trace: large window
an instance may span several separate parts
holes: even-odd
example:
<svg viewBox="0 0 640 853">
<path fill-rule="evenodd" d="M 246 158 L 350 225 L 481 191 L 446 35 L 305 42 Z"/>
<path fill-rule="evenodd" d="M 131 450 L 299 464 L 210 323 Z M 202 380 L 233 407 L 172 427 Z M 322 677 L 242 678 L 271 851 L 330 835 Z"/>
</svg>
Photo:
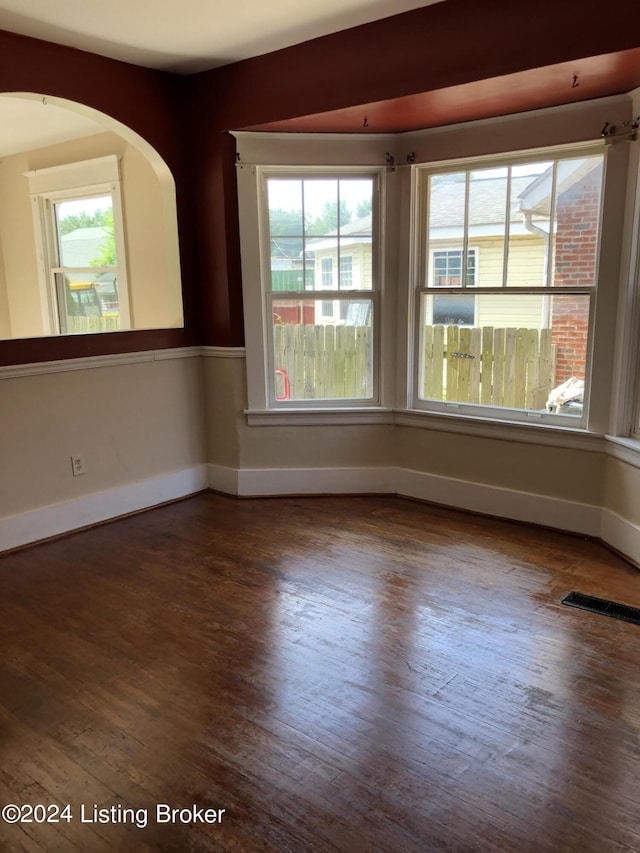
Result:
<svg viewBox="0 0 640 853">
<path fill-rule="evenodd" d="M 415 361 L 413 399 L 414 407 L 445 411 L 452 406 L 458 411 L 482 413 L 481 407 L 529 413 L 546 420 L 569 419 L 575 424 L 583 423 L 586 406 L 599 242 L 603 154 L 586 151 L 578 155 L 485 163 L 470 163 L 439 168 L 418 167 L 416 189 Z"/>
<path fill-rule="evenodd" d="M 499 435 L 509 422 L 604 434 L 611 431 L 618 299 L 622 246 L 620 221 L 627 177 L 626 147 L 599 141 L 445 161 L 448 145 L 435 133 L 416 134 L 397 143 L 410 146 L 411 158 L 392 148 L 389 137 L 360 139 L 347 136 L 306 139 L 239 132 L 238 183 L 244 294 L 249 423 L 378 423 L 389 419 L 432 428 L 435 414 L 443 429 L 471 429 Z M 526 435 L 519 426 L 512 435 Z"/>
<path fill-rule="evenodd" d="M 43 170 L 29 175 L 32 195 L 36 236 L 41 261 L 42 305 L 49 334 L 70 334 L 114 331 L 130 328 L 117 157 L 106 158 Z"/>
<path fill-rule="evenodd" d="M 268 399 L 272 406 L 300 405 L 310 401 L 371 402 L 376 394 L 376 332 L 374 323 L 379 289 L 376 252 L 376 217 L 377 174 L 289 174 L 264 172 L 262 185 L 264 213 L 261 237 L 263 264 L 263 285 L 267 319 L 266 340 L 266 361 L 268 365 Z"/>
</svg>

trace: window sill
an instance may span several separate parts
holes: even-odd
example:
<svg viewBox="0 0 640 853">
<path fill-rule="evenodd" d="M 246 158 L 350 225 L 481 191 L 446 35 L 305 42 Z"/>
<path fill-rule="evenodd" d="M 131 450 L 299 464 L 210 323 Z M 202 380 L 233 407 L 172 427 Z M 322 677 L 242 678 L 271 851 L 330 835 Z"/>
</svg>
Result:
<svg viewBox="0 0 640 853">
<path fill-rule="evenodd" d="M 611 436 L 607 434 L 606 439 L 608 445 L 607 450 L 609 455 L 635 467 L 640 468 L 640 440 L 627 437 Z"/>
<path fill-rule="evenodd" d="M 395 423 L 393 410 L 378 407 L 356 408 L 332 408 L 321 409 L 297 409 L 293 408 L 265 410 L 245 410 L 248 426 L 295 426 L 318 425 L 352 425 L 375 424 L 391 424 Z"/>
<path fill-rule="evenodd" d="M 500 421 L 460 414 L 436 413 L 408 409 L 395 411 L 395 424 L 489 438 L 507 441 L 575 449 L 583 451 L 601 452 L 605 450 L 604 436 L 600 433 L 588 432 L 580 428 L 560 426 L 540 423 L 527 423 L 516 421 Z"/>
<path fill-rule="evenodd" d="M 438 414 L 414 410 L 396 410 L 385 408 L 345 408 L 307 409 L 244 410 L 249 426 L 357 425 L 368 424 L 389 424 L 496 439 L 500 440 L 575 449 L 583 451 L 603 452 L 607 449 L 603 434 L 586 432 L 582 429 L 535 423 L 531 424 L 512 421 L 494 421 L 462 415 Z"/>
</svg>

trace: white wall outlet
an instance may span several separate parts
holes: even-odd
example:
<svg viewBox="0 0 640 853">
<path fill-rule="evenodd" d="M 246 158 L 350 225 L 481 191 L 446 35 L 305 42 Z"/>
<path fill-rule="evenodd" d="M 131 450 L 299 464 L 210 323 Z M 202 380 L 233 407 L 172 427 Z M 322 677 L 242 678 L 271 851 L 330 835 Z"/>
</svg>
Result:
<svg viewBox="0 0 640 853">
<path fill-rule="evenodd" d="M 86 473 L 86 469 L 85 465 L 84 454 L 79 453 L 71 456 L 71 462 L 73 475 L 76 476 L 82 475 Z"/>
</svg>

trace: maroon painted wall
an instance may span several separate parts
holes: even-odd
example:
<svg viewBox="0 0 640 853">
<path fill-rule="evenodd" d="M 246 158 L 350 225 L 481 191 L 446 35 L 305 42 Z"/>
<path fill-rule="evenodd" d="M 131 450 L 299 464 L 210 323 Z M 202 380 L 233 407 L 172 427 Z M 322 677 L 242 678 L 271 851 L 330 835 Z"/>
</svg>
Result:
<svg viewBox="0 0 640 853">
<path fill-rule="evenodd" d="M 540 0 L 531 6 L 504 0 L 481 3 L 476 0 L 451 0 L 194 76 L 191 81 L 192 110 L 200 116 L 197 132 L 197 157 L 207 179 L 193 188 L 198 198 L 199 223 L 209 230 L 199 243 L 200 284 L 217 295 L 208 297 L 203 341 L 208 344 L 243 345 L 242 325 L 230 306 L 240 304 L 239 240 L 236 219 L 228 213 L 236 203 L 232 177 L 234 151 L 224 132 L 416 93 L 449 87 L 584 57 L 628 50 L 640 45 L 640 4 L 635 0 L 611 0 L 604 13 L 600 0 Z M 493 112 L 501 115 L 498 97 Z"/>
<path fill-rule="evenodd" d="M 195 231 L 190 217 L 193 208 L 187 171 L 189 134 L 184 130 L 187 117 L 186 78 L 145 69 L 80 51 L 0 31 L 0 92 L 30 92 L 63 98 L 90 106 L 118 120 L 142 136 L 157 150 L 172 171 L 176 183 L 185 310 L 185 330 L 160 330 L 9 341 L 0 341 L 0 365 L 188 345 L 201 338 L 199 323 L 200 312 L 196 302 L 193 240 Z"/>
</svg>

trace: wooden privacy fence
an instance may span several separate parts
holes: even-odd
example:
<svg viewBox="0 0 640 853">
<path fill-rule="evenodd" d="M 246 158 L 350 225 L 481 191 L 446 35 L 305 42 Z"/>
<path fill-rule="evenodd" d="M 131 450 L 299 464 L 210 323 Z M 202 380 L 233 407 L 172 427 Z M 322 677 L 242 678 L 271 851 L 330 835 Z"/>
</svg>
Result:
<svg viewBox="0 0 640 853">
<path fill-rule="evenodd" d="M 76 334 L 79 333 L 91 333 L 111 331 L 118 331 L 120 328 L 120 317 L 78 316 L 70 316 L 68 319 L 68 332 Z"/>
<path fill-rule="evenodd" d="M 366 398 L 372 396 L 372 347 L 371 328 L 366 326 L 349 326 L 286 324 L 274 324 L 274 367 L 277 372 L 285 371 L 291 387 L 291 399 L 321 399 Z M 276 395 L 282 396 L 282 385 L 276 376 Z"/>
<path fill-rule="evenodd" d="M 535 410 L 544 408 L 550 391 L 555 385 L 555 348 L 552 344 L 550 329 L 480 328 L 435 325 L 425 327 L 421 395 L 429 399 Z M 372 397 L 372 347 L 371 328 L 364 326 L 344 326 L 301 324 L 274 324 L 274 367 L 276 371 L 276 395 L 283 399 L 285 386 L 292 400 L 362 398 Z"/>
<path fill-rule="evenodd" d="M 544 408 L 550 391 L 554 387 L 555 365 L 555 348 L 551 341 L 551 329 L 477 328 L 435 325 L 425 327 L 422 395 L 426 398 L 535 410 Z"/>
</svg>

